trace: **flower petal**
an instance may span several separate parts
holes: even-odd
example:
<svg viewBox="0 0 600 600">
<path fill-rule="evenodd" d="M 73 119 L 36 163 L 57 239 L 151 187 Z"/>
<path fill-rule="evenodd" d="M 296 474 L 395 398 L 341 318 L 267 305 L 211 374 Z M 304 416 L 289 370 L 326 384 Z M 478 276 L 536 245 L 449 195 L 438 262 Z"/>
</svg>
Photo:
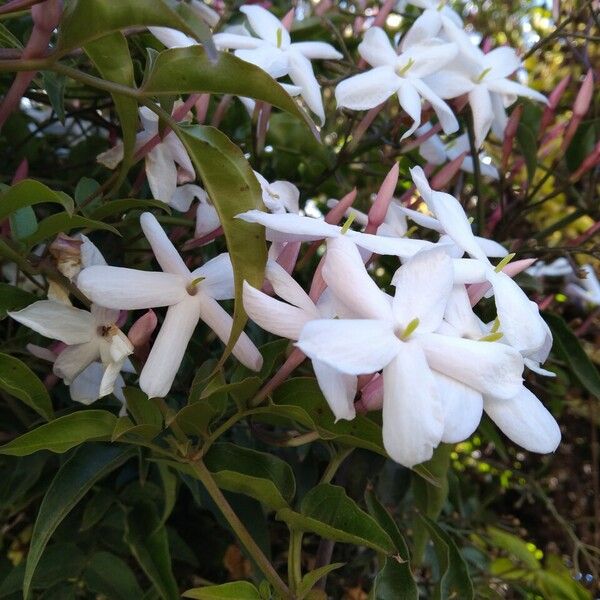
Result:
<svg viewBox="0 0 600 600">
<path fill-rule="evenodd" d="M 312 241 L 340 235 L 341 228 L 327 223 L 324 220 L 287 213 L 272 214 L 257 210 L 250 210 L 235 217 L 251 223 L 258 223 L 268 228 L 268 236 L 271 241 Z"/>
<path fill-rule="evenodd" d="M 235 56 L 244 61 L 253 64 L 266 72 L 275 79 L 287 75 L 289 70 L 289 64 L 288 55 L 280 50 L 268 44 L 264 44 L 254 49 L 241 49 L 235 51 Z"/>
<path fill-rule="evenodd" d="M 500 79 L 496 80 L 491 80 L 487 83 L 487 87 L 492 91 L 496 92 L 503 95 L 509 95 L 526 97 L 547 104 L 548 100 L 544 95 L 524 85 L 508 79 Z"/>
<path fill-rule="evenodd" d="M 402 343 L 394 334 L 391 324 L 385 321 L 368 319 L 354 320 L 347 319 L 341 320 L 319 319 L 308 322 L 303 329 L 296 346 L 310 358 L 319 360 L 340 371 L 352 375 L 356 375 L 376 372 L 388 364 L 398 352 L 398 348 Z"/>
<path fill-rule="evenodd" d="M 351 77 L 339 83 L 335 89 L 335 95 L 338 107 L 344 107 L 356 110 L 368 110 L 382 103 L 399 90 L 402 81 L 395 73 L 392 67 L 382 66 Z"/>
<path fill-rule="evenodd" d="M 267 263 L 265 275 L 277 295 L 287 302 L 301 309 L 308 314 L 317 314 L 315 305 L 308 295 L 304 290 L 283 267 L 274 261 L 270 260 Z"/>
<path fill-rule="evenodd" d="M 233 269 L 229 253 L 223 253 L 210 260 L 202 266 L 193 271 L 192 278 L 202 277 L 205 279 L 198 284 L 199 290 L 217 300 L 225 300 L 234 298 L 235 294 L 234 289 L 234 278 Z"/>
<path fill-rule="evenodd" d="M 230 336 L 233 322 L 232 318 L 214 299 L 200 292 L 195 296 L 198 298 L 200 307 L 200 317 L 216 334 L 227 345 Z M 254 344 L 246 334 L 242 332 L 232 351 L 233 355 L 245 366 L 252 370 L 257 371 L 261 369 L 263 360 L 260 353 Z"/>
<path fill-rule="evenodd" d="M 287 48 L 290 44 L 290 35 L 279 19 L 267 10 L 257 5 L 245 5 L 240 8 L 240 12 L 245 14 L 253 31 L 262 39 L 277 47 L 279 38 L 281 41 L 281 48 Z"/>
<path fill-rule="evenodd" d="M 140 216 L 140 223 L 145 236 L 150 244 L 157 261 L 163 270 L 167 273 L 179 274 L 189 278 L 190 272 L 167 235 L 153 214 L 146 212 Z"/>
<path fill-rule="evenodd" d="M 453 60 L 458 55 L 458 46 L 454 43 L 440 43 L 430 39 L 429 42 L 412 46 L 402 53 L 399 59 L 402 65 L 412 59 L 413 63 L 407 72 L 407 74 L 411 79 L 418 78 L 420 79 L 438 71 Z"/>
<path fill-rule="evenodd" d="M 78 238 L 82 241 L 80 248 L 82 269 L 95 265 L 105 265 L 107 264 L 103 256 L 99 250 L 88 237 L 82 234 L 78 234 Z"/>
<path fill-rule="evenodd" d="M 358 47 L 359 53 L 363 59 L 373 67 L 378 67 L 386 65 L 391 66 L 395 64 L 397 58 L 397 54 L 384 30 L 380 27 L 370 27 L 365 33 L 364 37 Z"/>
<path fill-rule="evenodd" d="M 546 453 L 553 452 L 559 445 L 561 438 L 560 429 L 555 419 L 534 394 L 523 386 L 518 394 L 510 399 L 504 400 L 488 397 L 484 397 L 484 407 L 486 412 L 507 437 L 527 450 L 540 453 Z"/>
<path fill-rule="evenodd" d="M 421 120 L 421 98 L 415 86 L 412 85 L 408 80 L 404 80 L 400 86 L 398 94 L 399 103 L 403 109 L 413 121 L 413 123 L 409 129 L 402 135 L 401 139 L 404 139 L 409 136 L 419 127 Z"/>
<path fill-rule="evenodd" d="M 54 363 L 53 368 L 53 373 L 64 380 L 65 384 L 70 385 L 73 380 L 90 364 L 95 361 L 100 357 L 99 345 L 97 341 L 93 340 L 85 343 L 68 346 L 62 351 Z"/>
<path fill-rule="evenodd" d="M 197 41 L 185 34 L 175 29 L 164 27 L 151 26 L 147 28 L 165 47 L 170 48 L 189 47 L 187 46 L 197 45 Z"/>
<path fill-rule="evenodd" d="M 326 257 L 322 271 L 323 278 L 333 293 L 355 317 L 370 319 L 379 319 L 393 321 L 392 311 L 388 299 L 375 283 L 368 273 L 356 245 L 344 235 L 328 240 Z"/>
<path fill-rule="evenodd" d="M 220 225 L 220 220 L 217 212 L 215 208 L 208 200 L 205 202 L 201 201 L 197 204 L 196 215 L 195 237 L 199 238 L 217 229 Z"/>
<path fill-rule="evenodd" d="M 330 44 L 324 42 L 314 41 L 308 41 L 306 42 L 296 42 L 291 44 L 290 48 L 301 53 L 304 56 L 309 59 L 320 59 L 339 60 L 344 56 L 339 52 Z"/>
<path fill-rule="evenodd" d="M 418 80 L 411 80 L 421 96 L 429 102 L 437 116 L 445 133 L 450 134 L 456 132 L 459 127 L 458 122 L 452 110 L 424 81 Z"/>
<path fill-rule="evenodd" d="M 424 349 L 430 367 L 467 385 L 483 393 L 506 399 L 510 398 L 516 394 L 522 385 L 522 374 L 524 366 L 522 357 L 514 348 L 498 342 L 475 341 L 430 333 L 418 334 L 418 340 Z"/>
<path fill-rule="evenodd" d="M 70 395 L 72 400 L 83 404 L 88 405 L 99 399 L 99 395 L 100 383 L 102 379 L 104 371 L 103 364 L 96 362 L 91 362 L 78 376 L 74 378 L 69 388 Z"/>
<path fill-rule="evenodd" d="M 302 89 L 301 95 L 309 108 L 319 119 L 322 125 L 325 121 L 325 116 L 320 86 L 314 74 L 311 63 L 308 59 L 298 52 L 291 50 L 288 53 L 288 59 L 289 75 L 293 83 Z"/>
<path fill-rule="evenodd" d="M 484 55 L 482 61 L 484 69 L 490 69 L 489 77 L 494 79 L 507 77 L 520 68 L 521 62 L 514 49 L 508 46 L 502 46 L 494 49 Z"/>
<path fill-rule="evenodd" d="M 490 93 L 485 85 L 480 85 L 475 86 L 469 93 L 469 101 L 473 117 L 473 121 L 475 137 L 475 144 L 478 149 L 481 145 L 490 129 L 494 119 L 494 115 Z"/>
<path fill-rule="evenodd" d="M 170 205 L 178 211 L 181 212 L 187 212 L 195 198 L 206 198 L 206 192 L 199 186 L 192 184 L 186 184 L 176 188 L 170 200 Z"/>
<path fill-rule="evenodd" d="M 278 197 L 277 200 L 278 204 L 282 206 L 286 211 L 293 213 L 298 213 L 299 209 L 299 189 L 293 184 L 286 181 L 276 181 L 268 185 L 270 193 Z"/>
<path fill-rule="evenodd" d="M 313 313 L 307 314 L 304 310 L 273 298 L 251 286 L 245 280 L 243 296 L 244 307 L 250 319 L 267 331 L 288 339 L 297 340 L 305 324 L 312 318 L 318 318 L 315 309 Z"/>
<path fill-rule="evenodd" d="M 213 35 L 213 41 L 216 47 L 221 50 L 226 49 L 253 49 L 258 47 L 263 44 L 262 40 L 253 37 L 249 35 L 243 35 L 225 32 L 220 32 Z"/>
<path fill-rule="evenodd" d="M 384 398 L 383 403 L 383 441 L 386 450 L 393 460 L 408 467 L 412 467 L 431 458 L 434 449 L 440 443 L 443 430 L 443 411 L 436 383 L 419 346 L 411 343 L 401 343 L 397 355 L 383 371 Z"/>
<path fill-rule="evenodd" d="M 150 397 L 165 397 L 169 392 L 182 361 L 186 349 L 199 320 L 199 303 L 196 296 L 190 296 L 185 300 L 168 308 L 165 318 L 141 373 L 139 386 Z"/>
<path fill-rule="evenodd" d="M 448 68 L 431 74 L 424 79 L 427 84 L 440 98 L 450 99 L 461 96 L 471 91 L 475 86 L 471 79 L 463 72 L 455 69 Z"/>
<path fill-rule="evenodd" d="M 442 26 L 442 20 L 439 11 L 430 9 L 424 11 L 414 22 L 402 39 L 402 48 L 405 49 L 413 45 L 426 43 L 431 39 L 437 36 Z"/>
<path fill-rule="evenodd" d="M 321 361 L 313 360 L 312 362 L 314 371 L 321 390 L 330 407 L 336 418 L 336 422 L 341 419 L 346 420 L 351 420 L 357 415 L 354 406 L 354 400 L 357 390 L 357 378 L 353 375 L 348 375 L 337 371 Z"/>
<path fill-rule="evenodd" d="M 483 398 L 481 393 L 452 378 L 435 371 L 433 372 L 437 385 L 442 403 L 444 418 L 444 428 L 442 439 L 443 443 L 457 443 L 465 440 L 471 436 L 477 428 L 481 420 L 483 409 Z"/>
<path fill-rule="evenodd" d="M 387 237 L 383 236 L 368 234 L 349 230 L 345 235 L 357 245 L 364 249 L 377 254 L 397 256 L 403 259 L 408 258 L 425 249 L 434 247 L 432 243 L 425 240 L 406 238 Z"/>
<path fill-rule="evenodd" d="M 185 299 L 188 295 L 186 288 L 189 278 L 170 273 L 150 272 L 118 267 L 100 266 L 92 266 L 82 271 L 78 277 L 77 284 L 79 288 L 88 298 L 99 305 L 120 310 L 131 310 L 173 305 Z"/>
<path fill-rule="evenodd" d="M 89 342 L 95 334 L 95 328 L 94 321 L 90 312 L 55 302 L 43 300 L 34 303 L 19 311 L 7 313 L 15 320 L 42 335 L 49 338 L 59 340 L 69 345 Z"/>
<path fill-rule="evenodd" d="M 393 310 L 396 323 L 405 328 L 415 317 L 419 320 L 418 331 L 435 331 L 442 322 L 448 298 L 452 289 L 454 276 L 451 260 L 443 250 L 438 248 L 418 253 L 401 266 L 394 277 L 396 289 L 393 304 Z"/>
<path fill-rule="evenodd" d="M 177 186 L 177 169 L 170 152 L 167 146 L 163 143 L 159 143 L 146 155 L 145 162 L 146 174 L 151 192 L 154 198 L 163 202 L 169 204 Z"/>
</svg>

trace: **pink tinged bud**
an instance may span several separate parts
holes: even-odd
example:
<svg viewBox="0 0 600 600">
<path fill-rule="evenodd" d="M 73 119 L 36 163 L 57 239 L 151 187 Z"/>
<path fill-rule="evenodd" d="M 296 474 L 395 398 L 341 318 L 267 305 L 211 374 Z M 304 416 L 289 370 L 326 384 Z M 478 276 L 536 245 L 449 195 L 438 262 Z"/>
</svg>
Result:
<svg viewBox="0 0 600 600">
<path fill-rule="evenodd" d="M 441 123 L 437 123 L 426 132 L 415 139 L 410 141 L 406 143 L 402 146 L 402 152 L 406 153 L 422 145 L 422 143 L 441 131 Z"/>
<path fill-rule="evenodd" d="M 539 137 L 542 137 L 550 123 L 554 120 L 555 112 L 560 100 L 561 99 L 571 80 L 571 76 L 568 75 L 562 79 L 556 87 L 550 94 L 548 97 L 548 104 L 545 106 L 543 114 L 541 118 L 539 130 Z"/>
<path fill-rule="evenodd" d="M 182 251 L 188 251 L 198 247 L 204 246 L 223 234 L 223 230 L 220 225 L 219 227 L 201 237 L 192 239 L 183 244 Z"/>
<path fill-rule="evenodd" d="M 490 37 L 486 37 L 483 41 L 481 46 L 481 50 L 486 54 L 492 49 L 493 43 L 493 39 Z"/>
<path fill-rule="evenodd" d="M 442 167 L 431 179 L 430 184 L 433 189 L 440 189 L 447 185 L 454 177 L 460 169 L 466 156 L 470 153 L 466 151 Z M 480 160 L 477 155 L 473 160 Z"/>
<path fill-rule="evenodd" d="M 360 398 L 357 404 L 357 409 L 361 412 L 366 412 L 381 409 L 383 404 L 383 377 L 380 375 L 376 375 L 362 388 Z"/>
<path fill-rule="evenodd" d="M 533 258 L 528 259 L 522 259 L 508 263 L 501 271 L 513 279 L 518 274 L 525 270 L 535 263 L 537 259 Z M 480 301 L 490 288 L 492 286 L 488 281 L 483 283 L 473 284 L 468 287 L 468 295 L 472 306 L 474 306 Z"/>
<path fill-rule="evenodd" d="M 315 15 L 319 16 L 323 16 L 332 6 L 333 4 L 332 0 L 321 0 L 316 6 L 314 10 Z"/>
<path fill-rule="evenodd" d="M 295 11 L 294 7 L 293 9 L 292 7 L 281 20 L 281 22 L 284 28 L 288 31 L 290 31 L 293 23 Z"/>
<path fill-rule="evenodd" d="M 206 118 L 210 100 L 210 94 L 201 94 L 195 103 L 196 117 L 197 121 L 202 124 Z"/>
<path fill-rule="evenodd" d="M 386 176 L 378 192 L 375 200 L 368 214 L 368 223 L 365 232 L 375 234 L 379 226 L 383 223 L 397 185 L 399 176 L 399 164 L 395 163 Z"/>
<path fill-rule="evenodd" d="M 261 102 L 257 102 L 256 106 L 258 110 L 258 116 L 256 130 L 256 148 L 257 154 L 262 153 L 265 144 L 266 136 L 268 130 L 269 120 L 272 109 L 272 105 Z"/>
<path fill-rule="evenodd" d="M 329 211 L 325 217 L 325 221 L 330 224 L 337 225 L 344 217 L 347 210 L 351 207 L 357 196 L 357 189 L 355 188 L 347 194 Z"/>
<path fill-rule="evenodd" d="M 504 136 L 502 152 L 502 169 L 505 173 L 508 167 L 508 163 L 513 147 L 518 128 L 522 115 L 525 106 L 520 103 L 512 112 L 508 120 Z"/>
<path fill-rule="evenodd" d="M 226 93 L 221 99 L 214 112 L 211 124 L 214 127 L 218 127 L 220 124 L 228 108 L 232 101 L 232 95 Z"/>
<path fill-rule="evenodd" d="M 157 317 L 154 311 L 150 309 L 133 324 L 130 329 L 127 336 L 135 348 L 141 348 L 148 344 L 153 333 L 157 326 L 158 322 Z"/>
<path fill-rule="evenodd" d="M 589 110 L 593 92 L 593 71 L 590 69 L 587 73 L 576 97 L 573 107 L 573 115 L 567 127 L 561 147 L 563 151 L 568 147 L 573 137 L 583 118 Z"/>
<path fill-rule="evenodd" d="M 13 185 L 27 178 L 28 174 L 29 167 L 28 162 L 26 158 L 24 158 L 19 165 L 16 170 L 12 180 Z"/>
<path fill-rule="evenodd" d="M 302 243 L 298 242 L 288 242 L 280 253 L 277 259 L 277 263 L 289 273 L 292 273 L 296 264 L 300 249 Z"/>
<path fill-rule="evenodd" d="M 385 0 L 383 4 L 379 10 L 376 16 L 372 25 L 374 27 L 383 27 L 385 24 L 387 18 L 394 7 L 396 3 L 396 0 Z"/>
<path fill-rule="evenodd" d="M 322 270 L 324 263 L 324 257 L 322 257 L 315 271 L 309 292 L 309 297 L 315 304 L 319 298 L 326 288 L 327 287 L 324 281 L 322 274 Z"/>
</svg>

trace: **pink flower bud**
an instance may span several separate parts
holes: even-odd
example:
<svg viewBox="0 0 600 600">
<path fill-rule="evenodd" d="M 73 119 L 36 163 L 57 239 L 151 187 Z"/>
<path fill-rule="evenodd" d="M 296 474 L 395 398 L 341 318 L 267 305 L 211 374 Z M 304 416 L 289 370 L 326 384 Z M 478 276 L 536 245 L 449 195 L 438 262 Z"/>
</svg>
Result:
<svg viewBox="0 0 600 600">
<path fill-rule="evenodd" d="M 379 226 L 383 223 L 398 182 L 399 172 L 399 163 L 394 163 L 380 187 L 375 200 L 368 214 L 368 223 L 365 232 L 375 234 Z"/>
<path fill-rule="evenodd" d="M 325 217 L 325 221 L 330 224 L 338 224 L 345 214 L 347 210 L 351 207 L 357 196 L 357 189 L 355 188 L 343 197 L 328 213 Z"/>
<path fill-rule="evenodd" d="M 561 149 L 563 151 L 568 147 L 582 120 L 589 108 L 591 102 L 593 91 L 593 71 L 590 69 L 587 73 L 577 95 L 573 105 L 573 115 L 568 125 L 562 142 Z"/>
<path fill-rule="evenodd" d="M 293 23 L 295 11 L 294 7 L 293 9 L 292 7 L 281 20 L 281 22 L 284 28 L 288 31 L 290 31 Z"/>
<path fill-rule="evenodd" d="M 156 328 L 158 323 L 156 315 L 153 310 L 149 309 L 145 314 L 138 319 L 130 328 L 127 336 L 136 349 L 142 348 L 149 343 L 152 334 Z"/>
<path fill-rule="evenodd" d="M 210 99 L 210 94 L 201 94 L 195 103 L 196 118 L 199 123 L 204 123 L 207 113 L 209 105 Z"/>
<path fill-rule="evenodd" d="M 430 185 L 435 189 L 440 189 L 447 185 L 454 177 L 461 167 L 465 158 L 470 153 L 466 151 L 442 167 L 431 179 Z M 479 160 L 479 156 L 475 156 L 473 160 Z"/>
<path fill-rule="evenodd" d="M 502 154 L 502 171 L 506 172 L 508 167 L 508 163 L 513 147 L 514 141 L 525 105 L 519 104 L 512 112 L 508 120 L 504 135 Z"/>
<path fill-rule="evenodd" d="M 539 137 L 541 138 L 548 126 L 554 119 L 556 109 L 571 79 L 571 75 L 568 75 L 562 79 L 556 87 L 550 94 L 548 97 L 548 104 L 544 107 L 544 112 L 541 118 L 539 132 Z"/>
<path fill-rule="evenodd" d="M 360 398 L 356 405 L 357 410 L 360 412 L 366 412 L 381 409 L 383 405 L 383 377 L 379 375 L 375 375 L 362 389 Z"/>
</svg>

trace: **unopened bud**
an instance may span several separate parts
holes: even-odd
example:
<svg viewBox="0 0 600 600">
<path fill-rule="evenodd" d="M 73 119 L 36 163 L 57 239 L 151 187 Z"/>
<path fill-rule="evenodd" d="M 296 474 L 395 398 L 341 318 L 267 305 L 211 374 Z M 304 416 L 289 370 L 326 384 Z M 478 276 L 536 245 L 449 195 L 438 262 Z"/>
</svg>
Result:
<svg viewBox="0 0 600 600">
<path fill-rule="evenodd" d="M 157 316 L 153 310 L 149 309 L 145 314 L 135 321 L 129 330 L 128 334 L 128 338 L 135 348 L 140 348 L 149 343 L 152 334 L 156 328 L 158 323 Z"/>
</svg>

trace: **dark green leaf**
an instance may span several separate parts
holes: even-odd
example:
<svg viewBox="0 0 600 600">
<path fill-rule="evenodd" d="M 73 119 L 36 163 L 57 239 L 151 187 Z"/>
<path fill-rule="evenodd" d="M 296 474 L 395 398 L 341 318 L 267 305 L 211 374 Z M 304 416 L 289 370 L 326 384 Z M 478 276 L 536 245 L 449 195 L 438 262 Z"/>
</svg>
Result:
<svg viewBox="0 0 600 600">
<path fill-rule="evenodd" d="M 53 416 L 53 409 L 49 395 L 44 385 L 36 375 L 21 361 L 9 355 L 4 354 L 0 354 L 0 388 L 9 394 L 19 399 L 41 416 L 46 420 L 50 420 Z"/>
<path fill-rule="evenodd" d="M 524 567 L 531 570 L 540 569 L 541 565 L 533 552 L 530 551 L 527 543 L 514 535 L 494 527 L 488 527 L 487 532 L 490 538 L 491 544 L 495 547 L 504 550 L 519 561 Z"/>
<path fill-rule="evenodd" d="M 311 571 L 304 575 L 297 589 L 297 595 L 300 600 L 306 596 L 318 582 L 322 578 L 332 571 L 342 567 L 346 563 L 333 563 Z"/>
<path fill-rule="evenodd" d="M 176 600 L 180 597 L 175 579 L 171 569 L 171 561 L 167 533 L 156 512 L 155 508 L 152 504 L 145 502 L 135 505 L 127 515 L 125 539 L 139 564 L 158 591 L 164 600 Z"/>
<path fill-rule="evenodd" d="M 367 546 L 387 555 L 393 554 L 395 550 L 394 544 L 389 536 L 370 515 L 365 512 L 348 496 L 343 488 L 329 484 L 320 484 L 307 493 L 302 500 L 300 513 L 285 508 L 277 511 L 277 518 L 286 522 L 290 529 L 313 532 L 325 538 L 348 543 Z"/>
<path fill-rule="evenodd" d="M 90 529 L 100 522 L 116 499 L 115 495 L 111 491 L 104 489 L 100 489 L 86 504 L 82 517 L 80 531 L 86 531 Z"/>
<path fill-rule="evenodd" d="M 218 130 L 211 126 L 178 127 L 177 133 L 184 144 L 197 171 L 218 213 L 224 233 L 234 272 L 235 292 L 234 320 L 230 337 L 226 350 L 226 354 L 230 351 L 241 333 L 247 318 L 242 304 L 242 285 L 244 280 L 256 287 L 262 287 L 267 256 L 264 228 L 235 218 L 237 214 L 253 209 L 264 209 L 259 185 L 249 164 L 240 149 Z"/>
<path fill-rule="evenodd" d="M 537 166 L 537 141 L 534 131 L 526 124 L 522 122 L 518 125 L 516 137 L 519 147 L 526 164 L 528 179 L 529 184 L 533 182 Z"/>
<path fill-rule="evenodd" d="M 83 579 L 90 590 L 111 600 L 133 600 L 142 597 L 143 593 L 131 569 L 122 559 L 111 553 L 103 551 L 99 551 L 92 555 L 88 566 L 83 575 Z"/>
<path fill-rule="evenodd" d="M 429 530 L 439 565 L 440 578 L 434 591 L 433 600 L 448 600 L 452 598 L 459 598 L 463 600 L 473 600 L 474 596 L 473 585 L 470 578 L 467 565 L 452 538 L 432 520 L 422 516 L 421 518 Z"/>
<path fill-rule="evenodd" d="M 149 424 L 161 428 L 163 424 L 163 418 L 161 413 L 155 402 L 148 398 L 146 394 L 137 388 L 129 387 L 125 387 L 123 390 L 127 403 L 127 409 L 131 414 L 138 425 Z"/>
<path fill-rule="evenodd" d="M 63 453 L 71 448 L 84 442 L 93 440 L 102 441 L 110 440 L 117 419 L 112 413 L 101 410 L 92 410 L 88 409 L 72 413 L 56 419 L 33 430 L 0 447 L 0 454 L 16 456 L 24 456 L 42 450 L 49 450 L 56 453 Z"/>
<path fill-rule="evenodd" d="M 108 201 L 91 212 L 90 217 L 97 220 L 102 220 L 108 217 L 117 216 L 120 218 L 126 212 L 130 210 L 146 210 L 149 208 L 158 208 L 170 214 L 171 212 L 169 206 L 162 202 L 157 200 L 147 199 L 122 199 L 120 200 L 112 200 Z"/>
<path fill-rule="evenodd" d="M 10 225 L 11 237 L 15 240 L 20 240 L 33 234 L 37 228 L 37 219 L 34 210 L 30 205 L 14 211 L 10 216 Z"/>
<path fill-rule="evenodd" d="M 563 360 L 567 362 L 571 370 L 585 389 L 594 396 L 600 399 L 600 373 L 594 364 L 583 349 L 578 339 L 561 316 L 544 311 L 543 316 L 551 329 L 554 339 L 555 348 Z"/>
<path fill-rule="evenodd" d="M 71 198 L 62 192 L 55 192 L 43 184 L 34 180 L 28 179 L 20 182 L 0 193 L 0 221 L 7 217 L 13 212 L 24 207 L 42 203 L 53 203 L 62 205 L 68 214 L 72 214 L 74 206 Z"/>
<path fill-rule="evenodd" d="M 65 124 L 65 117 L 64 96 L 66 80 L 66 76 L 49 71 L 44 71 L 42 74 L 43 83 L 52 107 L 57 117 L 61 123 Z"/>
<path fill-rule="evenodd" d="M 38 300 L 38 297 L 30 293 L 6 283 L 0 283 L 0 319 L 6 318 L 7 312 L 19 310 Z"/>
<path fill-rule="evenodd" d="M 248 582 L 238 581 L 219 585 L 190 589 L 183 593 L 183 597 L 199 600 L 261 600 L 261 596 L 255 586 Z"/>
<path fill-rule="evenodd" d="M 276 509 L 287 507 L 295 493 L 295 481 L 291 467 L 285 462 L 276 456 L 228 443 L 220 443 L 212 446 L 205 458 L 205 464 L 212 474 L 219 487 L 229 491 L 241 493 L 253 497 L 271 508 Z"/>
<path fill-rule="evenodd" d="M 111 442 L 120 441 L 126 442 L 146 441 L 150 441 L 156 437 L 160 432 L 162 427 L 151 424 L 145 424 L 137 425 L 132 422 L 126 415 L 117 419 L 111 438 Z"/>
<path fill-rule="evenodd" d="M 27 562 L 23 587 L 23 596 L 27 600 L 32 579 L 41 556 L 50 538 L 58 526 L 71 510 L 94 484 L 123 463 L 131 456 L 131 450 L 124 447 L 99 445 L 91 445 L 77 450 L 63 465 L 48 488 L 43 500 L 34 527 Z"/>
<path fill-rule="evenodd" d="M 23 240 L 26 245 L 31 248 L 40 242 L 45 240 L 61 232 L 67 232 L 73 229 L 106 230 L 120 236 L 120 233 L 112 226 L 105 223 L 77 215 L 70 215 L 63 212 L 51 215 L 40 222 L 35 233 Z"/>
</svg>

